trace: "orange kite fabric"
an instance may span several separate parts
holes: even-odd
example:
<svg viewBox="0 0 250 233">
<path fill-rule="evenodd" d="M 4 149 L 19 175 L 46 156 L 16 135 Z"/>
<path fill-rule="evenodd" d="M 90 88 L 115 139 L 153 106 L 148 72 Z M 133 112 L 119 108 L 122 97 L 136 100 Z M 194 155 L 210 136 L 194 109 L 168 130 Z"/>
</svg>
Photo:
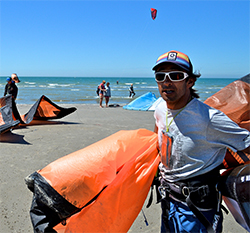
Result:
<svg viewBox="0 0 250 233">
<path fill-rule="evenodd" d="M 54 228 L 58 233 L 67 232 L 127 232 L 141 210 L 150 188 L 159 163 L 158 153 L 156 147 L 157 135 L 150 131 L 141 129 L 136 131 L 121 131 L 102 141 L 101 143 L 95 144 L 83 152 L 79 152 L 83 157 L 90 152 L 90 157 L 97 157 L 97 161 L 90 161 L 89 167 L 94 162 L 95 165 L 100 163 L 99 167 L 92 165 L 94 170 L 100 168 L 100 173 L 96 175 L 92 174 L 84 169 L 89 176 L 87 179 L 79 180 L 80 183 L 84 181 L 84 186 L 88 185 L 87 191 L 94 186 L 103 183 L 107 186 L 95 201 L 69 219 L 65 227 L 59 226 Z M 104 152 L 106 159 L 98 158 L 103 156 L 98 147 Z M 82 190 L 82 194 L 77 199 L 86 195 Z M 85 182 L 89 178 L 92 180 L 89 182 Z M 90 171 L 85 164 L 84 168 Z M 39 173 L 43 174 L 43 170 Z M 106 181 L 102 179 L 105 177 Z M 76 198 L 73 199 L 77 202 Z"/>
<path fill-rule="evenodd" d="M 10 95 L 0 98 L 0 134 L 5 132 L 18 125 L 19 124 L 28 124 L 34 120 L 44 120 L 59 119 L 76 111 L 75 107 L 68 108 L 64 108 L 57 105 L 44 95 L 40 97 L 27 113 L 24 115 L 20 116 L 19 112 L 18 112 L 16 104 L 11 95 Z"/>
<path fill-rule="evenodd" d="M 210 97 L 204 102 L 210 106 L 220 110 L 226 114 L 229 118 L 235 122 L 241 127 L 246 129 L 250 132 L 250 73 L 240 79 L 233 82 L 222 89 Z M 241 164 L 246 163 L 250 161 L 250 155 L 242 152 L 234 152 L 228 148 L 223 164 L 225 168 L 235 167 Z"/>
<path fill-rule="evenodd" d="M 246 129 L 250 132 L 250 82 L 249 84 L 250 78 L 249 74 L 241 79 L 240 79 L 233 82 L 222 89 L 207 99 L 204 103 L 205 103 L 225 113 L 229 118 L 235 122 L 241 127 Z"/>
<path fill-rule="evenodd" d="M 20 120 L 16 119 L 13 115 L 12 104 L 12 102 L 14 102 L 11 95 L 10 95 L 8 96 L 7 96 L 0 98 L 0 134 L 1 134 L 8 131 L 12 128 L 20 124 Z"/>
<path fill-rule="evenodd" d="M 41 170 L 27 178 L 26 182 L 30 183 L 36 196 L 44 196 L 47 191 L 44 191 L 44 183 L 48 183 L 55 191 L 72 205 L 77 208 L 77 213 L 68 218 L 64 227 L 61 223 L 54 228 L 57 232 L 127 232 L 141 210 L 148 193 L 159 164 L 159 158 L 157 148 L 157 134 L 151 131 L 144 129 L 138 129 L 140 130 L 120 131 L 83 149 L 56 160 Z M 56 212 L 60 212 L 56 207 L 61 208 L 62 204 L 52 204 L 55 197 L 48 195 L 45 199 L 44 204 L 49 203 L 50 207 Z M 39 176 L 44 179 L 41 185 L 36 177 Z"/>
</svg>

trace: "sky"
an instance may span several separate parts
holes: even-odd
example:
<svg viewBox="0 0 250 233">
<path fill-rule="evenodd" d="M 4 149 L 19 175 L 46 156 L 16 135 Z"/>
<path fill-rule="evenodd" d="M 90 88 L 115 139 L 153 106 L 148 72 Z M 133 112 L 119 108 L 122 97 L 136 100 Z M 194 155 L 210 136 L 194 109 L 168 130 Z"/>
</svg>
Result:
<svg viewBox="0 0 250 233">
<path fill-rule="evenodd" d="M 0 0 L 0 76 L 9 76 L 14 72 L 21 76 L 60 76 L 73 77 L 153 77 L 152 68 L 159 56 L 171 50 L 176 50 L 188 54 L 193 64 L 194 70 L 199 71 L 204 78 L 239 78 L 249 73 L 250 67 L 250 1 L 233 0 L 227 1 L 200 0 L 196 1 L 186 0 L 179 1 L 175 0 L 150 1 L 136 0 L 132 1 L 120 0 L 113 1 L 61 0 L 34 1 L 20 0 Z M 154 21 L 151 17 L 150 8 L 157 8 L 157 16 Z"/>
</svg>

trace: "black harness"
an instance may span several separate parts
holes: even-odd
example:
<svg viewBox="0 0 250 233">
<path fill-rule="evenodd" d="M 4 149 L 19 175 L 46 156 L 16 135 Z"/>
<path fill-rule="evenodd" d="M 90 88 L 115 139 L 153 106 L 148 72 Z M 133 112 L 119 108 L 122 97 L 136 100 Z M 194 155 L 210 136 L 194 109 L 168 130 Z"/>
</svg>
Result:
<svg viewBox="0 0 250 233">
<path fill-rule="evenodd" d="M 219 173 L 219 169 L 216 169 L 206 174 L 202 175 L 180 182 L 169 182 L 162 178 L 160 181 L 160 186 L 157 188 L 163 200 L 167 200 L 169 196 L 171 196 L 181 202 L 185 202 L 191 210 L 199 220 L 206 228 L 209 233 L 216 232 L 217 226 L 220 218 L 220 214 L 221 208 L 225 208 L 221 205 L 222 199 L 221 192 L 217 188 L 217 184 L 219 181 L 220 176 Z M 212 209 L 217 209 L 212 223 L 210 223 L 202 213 L 201 211 L 211 210 Z"/>
</svg>

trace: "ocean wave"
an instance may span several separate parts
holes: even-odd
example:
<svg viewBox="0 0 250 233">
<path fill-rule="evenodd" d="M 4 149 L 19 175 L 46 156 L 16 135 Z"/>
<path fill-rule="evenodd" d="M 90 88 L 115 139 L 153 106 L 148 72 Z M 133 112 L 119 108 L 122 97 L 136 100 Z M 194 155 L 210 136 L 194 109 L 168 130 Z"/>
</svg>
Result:
<svg viewBox="0 0 250 233">
<path fill-rule="evenodd" d="M 25 88 L 36 88 L 38 86 L 34 85 L 22 85 L 22 87 L 21 85 L 19 89 L 24 87 Z"/>
<path fill-rule="evenodd" d="M 68 87 L 76 85 L 74 84 L 58 84 L 58 86 L 64 87 Z"/>
<path fill-rule="evenodd" d="M 158 89 L 158 87 L 156 86 L 142 86 L 139 88 L 146 89 Z"/>
<path fill-rule="evenodd" d="M 74 86 L 74 84 L 64 84 L 52 83 L 47 84 L 51 87 L 67 87 Z"/>
<path fill-rule="evenodd" d="M 23 82 L 30 85 L 32 85 L 36 84 L 36 82 Z"/>
<path fill-rule="evenodd" d="M 212 89 L 210 90 L 216 89 L 216 90 L 224 88 L 220 86 L 210 86 L 212 87 L 207 87 L 207 89 Z"/>
<path fill-rule="evenodd" d="M 127 96 L 112 96 L 111 99 L 133 99 L 131 97 Z"/>
</svg>

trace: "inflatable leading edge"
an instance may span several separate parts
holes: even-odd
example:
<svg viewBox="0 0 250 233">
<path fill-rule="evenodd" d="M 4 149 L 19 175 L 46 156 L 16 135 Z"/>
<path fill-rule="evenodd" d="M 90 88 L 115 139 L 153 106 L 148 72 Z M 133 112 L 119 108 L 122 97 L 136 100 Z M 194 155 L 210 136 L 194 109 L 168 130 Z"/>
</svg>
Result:
<svg viewBox="0 0 250 233">
<path fill-rule="evenodd" d="M 250 188 L 249 184 L 250 180 L 250 163 L 241 165 L 233 169 L 230 169 L 222 174 L 222 178 L 219 189 L 223 192 L 223 199 L 232 214 L 237 222 L 249 232 L 250 232 L 250 212 L 249 214 L 250 206 Z"/>
<path fill-rule="evenodd" d="M 127 232 L 131 226 L 141 209 L 146 198 L 158 166 L 159 160 L 157 148 L 157 135 L 149 130 L 143 129 L 128 131 L 120 131 L 106 138 L 83 149 L 61 158 L 50 164 L 41 170 L 32 174 L 26 178 L 26 182 L 29 188 L 33 191 L 34 195 L 31 211 L 31 217 L 34 228 L 37 232 L 44 232 L 53 228 L 58 232 Z M 57 223 L 64 222 L 64 225 Z"/>
</svg>

